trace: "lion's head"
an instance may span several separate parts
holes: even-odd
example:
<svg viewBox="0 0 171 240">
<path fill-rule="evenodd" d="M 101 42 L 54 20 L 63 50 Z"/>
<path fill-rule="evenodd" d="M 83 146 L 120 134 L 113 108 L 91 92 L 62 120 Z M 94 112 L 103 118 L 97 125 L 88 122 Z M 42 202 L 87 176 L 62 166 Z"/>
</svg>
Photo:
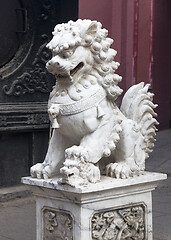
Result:
<svg viewBox="0 0 171 240">
<path fill-rule="evenodd" d="M 72 186 L 75 186 L 75 184 L 84 185 L 90 183 L 95 183 L 99 181 L 100 181 L 100 171 L 98 167 L 91 163 L 87 162 L 82 159 L 79 161 L 75 160 L 66 159 L 64 163 L 64 167 L 61 168 L 60 171 L 63 177 L 62 179 L 63 183 L 67 183 Z"/>
<path fill-rule="evenodd" d="M 113 49 L 109 48 L 113 42 L 112 39 L 107 37 L 108 31 L 102 27 L 101 23 L 96 21 L 86 20 L 80 20 L 80 19 L 75 22 L 71 21 L 70 22 L 56 25 L 53 33 L 53 37 L 51 41 L 46 45 L 52 52 L 52 59 L 46 64 L 48 71 L 55 75 L 57 82 L 64 82 L 70 84 L 78 83 L 83 78 L 89 79 L 97 81 L 106 90 L 108 98 L 114 100 L 123 92 L 117 85 L 122 79 L 119 75 L 115 74 L 115 70 L 119 67 L 119 63 L 114 61 L 114 58 L 117 52 Z"/>
</svg>

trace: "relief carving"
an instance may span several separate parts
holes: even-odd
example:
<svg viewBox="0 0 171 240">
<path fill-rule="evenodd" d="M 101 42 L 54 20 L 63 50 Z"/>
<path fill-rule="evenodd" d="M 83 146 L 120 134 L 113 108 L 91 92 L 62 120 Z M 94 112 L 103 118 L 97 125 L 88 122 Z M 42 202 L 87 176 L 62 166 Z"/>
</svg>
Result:
<svg viewBox="0 0 171 240">
<path fill-rule="evenodd" d="M 26 124 L 30 125 L 39 124 L 39 125 L 42 124 L 48 124 L 49 122 L 49 121 L 48 117 L 46 113 L 42 114 L 38 113 L 37 114 L 27 115 L 27 119 Z"/>
<path fill-rule="evenodd" d="M 43 14 L 42 12 L 41 17 L 44 21 L 48 20 L 49 16 L 52 11 L 52 1 L 50 0 L 44 0 L 42 4 L 43 10 Z"/>
<path fill-rule="evenodd" d="M 50 57 L 51 56 L 50 52 L 46 47 L 46 45 L 48 41 L 48 36 L 44 33 L 41 37 L 43 41 L 43 43 L 40 47 L 37 53 L 34 61 L 32 64 L 32 69 L 23 73 L 21 76 L 17 77 L 17 79 L 13 81 L 11 85 L 4 85 L 3 88 L 3 92 L 7 95 L 12 96 L 10 95 L 19 96 L 27 94 L 25 93 L 32 94 L 38 92 L 47 93 L 51 91 L 51 86 L 48 80 L 47 71 L 44 66 L 47 61 Z"/>
<path fill-rule="evenodd" d="M 119 209 L 115 210 L 111 210 L 106 212 L 102 212 L 94 214 L 92 218 L 92 239 L 95 240 L 141 240 L 145 239 L 145 214 L 144 207 L 141 205 L 137 206 L 136 206 Z"/>
<path fill-rule="evenodd" d="M 7 125 L 7 117 L 5 116 L 0 116 L 0 128 L 1 126 L 6 127 Z"/>
<path fill-rule="evenodd" d="M 45 209 L 43 212 L 44 230 L 44 238 L 42 239 L 47 240 L 47 239 L 51 240 L 55 239 L 66 240 L 73 240 L 73 220 L 70 214 L 62 211 L 57 211 L 49 209 Z"/>
<path fill-rule="evenodd" d="M 49 119 L 47 114 L 45 113 L 39 113 L 35 114 L 22 114 L 17 116 L 17 115 L 12 116 L 10 115 L 4 116 L 0 116 L 0 128 L 4 128 L 3 127 L 7 128 L 12 128 L 16 129 L 17 127 L 18 122 L 20 121 L 20 127 L 23 126 L 39 125 L 46 124 L 48 125 L 49 123 Z"/>
</svg>

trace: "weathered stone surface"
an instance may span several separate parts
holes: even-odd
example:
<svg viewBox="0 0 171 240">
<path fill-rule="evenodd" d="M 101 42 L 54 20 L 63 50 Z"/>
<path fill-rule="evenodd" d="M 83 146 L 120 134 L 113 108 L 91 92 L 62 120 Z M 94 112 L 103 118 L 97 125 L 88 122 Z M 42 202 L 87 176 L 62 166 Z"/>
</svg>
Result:
<svg viewBox="0 0 171 240">
<path fill-rule="evenodd" d="M 107 37 L 108 31 L 102 27 L 100 22 L 88 20 L 79 20 L 75 22 L 69 21 L 68 23 L 56 25 L 54 30 L 52 40 L 46 45 L 52 52 L 52 57 L 46 64 L 47 70 L 54 75 L 56 79 L 56 83 L 49 97 L 48 111 L 53 131 L 46 157 L 43 163 L 39 163 L 31 168 L 31 176 L 46 179 L 62 174 L 61 183 L 70 185 L 74 187 L 81 185 L 98 182 L 102 173 L 100 171 L 102 164 L 106 170 L 105 175 L 112 177 L 125 179 L 142 174 L 145 169 L 145 159 L 148 158 L 148 153 L 152 151 L 157 122 L 155 118 L 156 114 L 154 111 L 157 105 L 153 104 L 153 94 L 148 92 L 149 84 L 140 83 L 131 87 L 124 96 L 120 110 L 115 103 L 116 99 L 123 92 L 118 85 L 122 78 L 114 72 L 119 68 L 119 63 L 113 60 L 117 52 L 109 47 L 114 41 Z"/>
<path fill-rule="evenodd" d="M 145 239 L 152 240 L 152 198 L 151 193 L 155 188 L 159 181 L 166 179 L 166 175 L 157 173 L 145 172 L 144 175 L 139 176 L 129 179 L 116 179 L 108 177 L 102 177 L 101 181 L 97 183 L 90 183 L 86 186 L 79 186 L 76 188 L 70 187 L 72 186 L 58 184 L 58 179 L 56 178 L 46 180 L 44 179 L 34 179 L 30 177 L 26 177 L 22 178 L 22 182 L 29 185 L 35 196 L 36 194 L 37 234 L 37 240 L 47 239 L 55 239 L 60 236 L 63 239 L 67 238 L 71 240 L 90 240 L 95 239 L 100 240 L 102 239 L 107 240 L 112 239 L 116 240 L 132 238 L 141 240 Z"/>
</svg>

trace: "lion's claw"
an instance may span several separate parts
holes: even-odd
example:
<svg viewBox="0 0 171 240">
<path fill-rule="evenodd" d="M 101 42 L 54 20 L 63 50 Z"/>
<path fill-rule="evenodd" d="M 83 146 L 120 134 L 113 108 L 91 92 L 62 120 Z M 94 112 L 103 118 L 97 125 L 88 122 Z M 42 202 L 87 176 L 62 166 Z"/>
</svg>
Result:
<svg viewBox="0 0 171 240">
<path fill-rule="evenodd" d="M 36 164 L 30 168 L 31 177 L 34 178 L 42 179 L 41 178 L 43 177 L 43 173 L 44 165 L 42 163 L 38 163 Z"/>
<path fill-rule="evenodd" d="M 89 160 L 89 155 L 87 150 L 81 146 L 75 146 L 75 145 L 65 150 L 65 159 L 68 160 L 75 160 L 88 162 Z"/>
<path fill-rule="evenodd" d="M 53 176 L 54 175 L 53 171 L 54 172 L 52 167 L 48 165 L 46 167 L 45 165 L 41 163 L 38 163 L 36 164 L 30 168 L 31 177 L 34 178 L 43 179 L 47 179 Z"/>
<path fill-rule="evenodd" d="M 128 165 L 124 163 L 111 163 L 107 165 L 106 168 L 106 175 L 111 177 L 124 179 L 131 177 L 132 177 L 133 173 Z"/>
</svg>

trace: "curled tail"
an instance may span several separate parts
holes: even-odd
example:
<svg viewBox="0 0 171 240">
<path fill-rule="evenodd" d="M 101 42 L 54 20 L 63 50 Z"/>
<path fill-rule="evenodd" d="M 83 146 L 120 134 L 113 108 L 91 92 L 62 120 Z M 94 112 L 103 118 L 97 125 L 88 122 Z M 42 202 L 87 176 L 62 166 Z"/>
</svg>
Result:
<svg viewBox="0 0 171 240">
<path fill-rule="evenodd" d="M 156 132 L 157 130 L 156 125 L 158 125 L 159 124 L 155 118 L 157 115 L 154 111 L 154 110 L 157 106 L 158 105 L 152 103 L 154 94 L 148 92 L 148 91 L 150 84 L 146 85 L 142 82 L 138 84 L 131 87 L 126 93 L 123 98 L 120 110 L 126 117 L 135 121 L 138 125 L 141 133 L 144 138 L 144 149 L 146 154 L 146 158 L 150 157 L 149 156 L 148 153 L 152 152 L 153 150 Z"/>
</svg>

